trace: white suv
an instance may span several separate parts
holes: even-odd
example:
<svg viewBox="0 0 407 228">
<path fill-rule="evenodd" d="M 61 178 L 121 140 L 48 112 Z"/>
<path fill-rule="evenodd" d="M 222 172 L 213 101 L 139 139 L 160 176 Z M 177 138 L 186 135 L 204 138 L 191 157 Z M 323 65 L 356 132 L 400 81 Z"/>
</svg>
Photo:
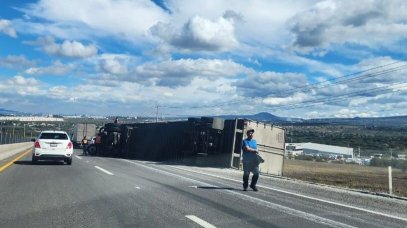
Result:
<svg viewBox="0 0 407 228">
<path fill-rule="evenodd" d="M 35 163 L 39 160 L 62 160 L 69 165 L 73 164 L 72 163 L 73 145 L 67 133 L 63 131 L 42 131 L 39 136 L 35 141 L 33 150 L 32 155 L 32 162 Z"/>
</svg>

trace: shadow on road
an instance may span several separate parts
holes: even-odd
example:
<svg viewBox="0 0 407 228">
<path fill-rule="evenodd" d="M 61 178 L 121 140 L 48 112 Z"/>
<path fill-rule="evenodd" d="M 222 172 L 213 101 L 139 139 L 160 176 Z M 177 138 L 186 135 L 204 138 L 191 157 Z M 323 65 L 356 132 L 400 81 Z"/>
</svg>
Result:
<svg viewBox="0 0 407 228">
<path fill-rule="evenodd" d="M 64 165 L 64 162 L 60 161 L 42 161 L 35 163 L 34 163 L 31 161 L 15 161 L 14 164 L 19 165 L 41 165 L 39 166 L 44 165 Z"/>
</svg>

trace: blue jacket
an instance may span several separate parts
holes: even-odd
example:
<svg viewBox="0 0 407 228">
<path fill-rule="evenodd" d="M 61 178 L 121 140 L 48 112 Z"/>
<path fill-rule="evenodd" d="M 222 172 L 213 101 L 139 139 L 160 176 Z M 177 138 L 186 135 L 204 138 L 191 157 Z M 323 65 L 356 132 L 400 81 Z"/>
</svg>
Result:
<svg viewBox="0 0 407 228">
<path fill-rule="evenodd" d="M 243 146 L 242 144 L 243 154 L 243 162 L 250 162 L 256 160 L 257 157 L 255 153 L 251 152 L 245 150 L 245 147 L 248 146 L 250 148 L 257 150 L 257 144 L 256 140 L 252 139 L 251 140 L 246 138 L 246 139 L 243 140 Z"/>
</svg>

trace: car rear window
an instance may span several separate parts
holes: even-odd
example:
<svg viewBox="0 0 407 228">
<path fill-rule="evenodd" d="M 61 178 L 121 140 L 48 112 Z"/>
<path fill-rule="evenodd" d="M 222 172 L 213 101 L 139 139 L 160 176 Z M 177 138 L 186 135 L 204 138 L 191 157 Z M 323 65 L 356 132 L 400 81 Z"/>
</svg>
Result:
<svg viewBox="0 0 407 228">
<path fill-rule="evenodd" d="M 42 133 L 39 138 L 42 139 L 55 139 L 64 140 L 68 139 L 68 136 L 66 134 L 60 133 Z"/>
</svg>

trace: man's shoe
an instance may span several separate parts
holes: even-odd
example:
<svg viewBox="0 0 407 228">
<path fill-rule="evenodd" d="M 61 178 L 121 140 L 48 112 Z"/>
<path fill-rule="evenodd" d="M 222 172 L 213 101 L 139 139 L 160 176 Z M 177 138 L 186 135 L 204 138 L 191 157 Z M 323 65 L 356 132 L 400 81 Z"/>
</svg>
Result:
<svg viewBox="0 0 407 228">
<path fill-rule="evenodd" d="M 247 191 L 247 187 L 245 187 L 244 186 L 243 191 Z"/>
<path fill-rule="evenodd" d="M 256 186 L 250 186 L 250 187 L 252 190 L 257 192 L 258 190 Z"/>
</svg>

